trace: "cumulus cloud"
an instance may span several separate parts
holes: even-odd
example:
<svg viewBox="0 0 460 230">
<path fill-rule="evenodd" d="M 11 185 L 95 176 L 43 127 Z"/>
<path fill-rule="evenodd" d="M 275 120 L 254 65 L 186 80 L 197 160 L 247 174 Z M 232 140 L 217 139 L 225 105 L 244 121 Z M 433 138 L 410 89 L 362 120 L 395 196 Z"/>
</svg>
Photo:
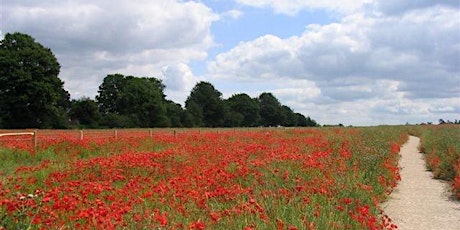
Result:
<svg viewBox="0 0 460 230">
<path fill-rule="evenodd" d="M 116 71 L 132 75 L 156 76 L 161 74 L 161 67 L 173 63 L 187 63 L 193 60 L 203 60 L 207 58 L 207 50 L 215 44 L 210 30 L 211 24 L 220 17 L 204 4 L 191 1 L 166 0 L 152 1 L 147 0 L 133 1 L 92 1 L 88 0 L 70 1 L 47 0 L 45 1 L 9 1 L 3 2 L 3 18 L 2 33 L 18 31 L 32 35 L 39 42 L 52 49 L 58 58 L 62 67 L 61 78 L 65 81 L 72 96 L 95 95 L 97 87 L 105 76 Z"/>
<path fill-rule="evenodd" d="M 236 0 L 224 4 L 219 1 L 144 0 L 134 1 L 122 0 L 114 2 L 107 0 L 95 1 L 87 0 L 71 1 L 49 0 L 37 1 L 3 1 L 1 36 L 5 33 L 18 31 L 29 34 L 45 46 L 51 48 L 62 66 L 60 75 L 73 98 L 95 95 L 102 80 L 107 74 L 120 73 L 127 75 L 156 77 L 162 79 L 166 86 L 166 94 L 169 99 L 181 103 L 185 100 L 194 84 L 200 80 L 211 81 L 227 97 L 235 93 L 245 92 L 254 97 L 265 91 L 272 92 L 284 104 L 323 123 L 339 123 L 360 125 L 436 121 L 440 118 L 453 120 L 458 118 L 460 110 L 460 36 L 459 5 L 457 0 L 436 1 L 432 0 L 409 1 L 387 0 L 350 0 L 342 1 L 322 0 L 318 1 L 308 0 Z M 254 40 L 244 40 L 234 47 L 225 47 L 225 52 L 209 57 L 208 52 L 215 47 L 212 24 L 218 20 L 235 20 L 229 26 L 239 26 L 245 20 L 236 20 L 251 12 L 250 7 L 272 11 L 279 17 L 297 18 L 302 13 L 314 12 L 333 13 L 334 23 L 324 24 L 305 24 L 303 33 L 282 37 L 276 35 L 278 28 L 273 27 L 273 34 L 262 34 Z M 242 36 L 243 33 L 232 33 L 214 27 L 216 34 L 227 33 L 231 36 Z M 201 67 L 205 63 L 204 72 L 190 68 L 192 62 Z"/>
<path fill-rule="evenodd" d="M 243 42 L 227 52 L 217 55 L 214 61 L 208 64 L 209 75 L 221 79 L 231 79 L 249 82 L 266 81 L 279 78 L 294 82 L 301 80 L 313 82 L 321 94 L 313 98 L 306 98 L 289 102 L 297 108 L 302 108 L 307 114 L 312 113 L 323 118 L 332 111 L 336 111 L 354 124 L 366 124 L 367 119 L 362 119 L 362 114 L 367 114 L 368 120 L 375 124 L 379 119 L 391 123 L 414 116 L 419 120 L 423 117 L 431 117 L 434 111 L 446 111 L 446 114 L 435 114 L 451 116 L 447 111 L 457 111 L 459 103 L 450 99 L 460 96 L 460 21 L 458 21 L 458 8 L 452 4 L 439 4 L 434 1 L 423 1 L 419 4 L 400 4 L 398 0 L 389 2 L 377 1 L 372 8 L 368 6 L 359 11 L 343 17 L 339 22 L 325 25 L 309 25 L 303 34 L 282 39 L 273 35 L 265 35 L 251 41 Z M 261 7 L 267 5 L 276 8 L 285 2 L 262 1 L 251 1 L 253 6 Z M 275 91 L 282 92 L 291 91 L 292 95 L 302 94 L 302 86 L 294 88 L 279 88 Z M 441 103 L 434 108 L 430 103 Z M 295 4 L 303 4 L 295 1 L 285 1 Z M 326 120 L 339 120 L 329 116 Z M 401 12 L 387 16 L 391 12 Z M 447 105 L 446 100 L 455 105 Z M 444 110 L 438 108 L 450 108 Z"/>
<path fill-rule="evenodd" d="M 309 10 L 314 9 L 327 9 L 337 11 L 343 13 L 349 13 L 355 11 L 359 9 L 365 4 L 372 1 L 370 0 L 344 0 L 340 1 L 332 0 L 286 0 L 282 1 L 276 0 L 236 0 L 238 3 L 254 7 L 265 8 L 269 8 L 273 9 L 276 13 L 292 15 L 296 14 L 300 11 L 305 9 Z"/>
<path fill-rule="evenodd" d="M 175 102 L 183 105 L 190 92 L 195 85 L 201 78 L 194 75 L 192 71 L 189 66 L 183 63 L 179 63 L 177 64 L 169 65 L 162 68 L 162 78 L 163 82 L 166 86 L 165 92 L 168 98 L 169 99 Z"/>
<path fill-rule="evenodd" d="M 441 1 L 435 0 L 422 0 L 412 1 L 390 0 L 380 0 L 375 2 L 375 5 L 378 11 L 390 15 L 401 14 L 414 9 L 418 9 L 431 7 L 435 5 L 441 5 L 459 8 L 459 2 L 456 0 L 445 0 Z"/>
</svg>

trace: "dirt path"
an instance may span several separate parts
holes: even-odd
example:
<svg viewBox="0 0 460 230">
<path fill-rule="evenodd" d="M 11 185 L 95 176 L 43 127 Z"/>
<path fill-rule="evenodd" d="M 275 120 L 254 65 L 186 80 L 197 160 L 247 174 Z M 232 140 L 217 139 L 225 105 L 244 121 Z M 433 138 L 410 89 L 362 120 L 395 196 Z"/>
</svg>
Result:
<svg viewBox="0 0 460 230">
<path fill-rule="evenodd" d="M 455 230 L 460 230 L 460 202 L 456 202 L 449 200 L 447 191 L 448 185 L 441 181 L 432 179 L 432 173 L 425 170 L 425 163 L 417 148 L 421 139 L 416 137 L 410 136 L 409 141 L 402 147 L 400 152 L 401 156 L 400 163 L 401 169 L 401 180 L 394 192 L 392 193 L 388 202 L 382 206 L 384 211 L 401 230 L 414 229 L 420 230 L 421 229 L 432 230 L 436 229 Z"/>
</svg>

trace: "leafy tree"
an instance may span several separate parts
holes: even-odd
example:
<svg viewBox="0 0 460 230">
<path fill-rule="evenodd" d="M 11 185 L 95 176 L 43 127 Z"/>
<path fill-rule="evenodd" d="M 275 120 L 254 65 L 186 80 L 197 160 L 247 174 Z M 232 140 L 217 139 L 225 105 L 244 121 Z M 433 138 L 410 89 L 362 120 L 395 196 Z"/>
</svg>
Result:
<svg viewBox="0 0 460 230">
<path fill-rule="evenodd" d="M 97 103 L 93 100 L 89 98 L 85 97 L 78 100 L 72 100 L 71 104 L 72 104 L 70 111 L 70 117 L 72 121 L 73 122 L 84 127 L 93 128 L 99 127 L 98 126 L 99 122 L 101 118 L 100 112 L 99 112 Z"/>
<path fill-rule="evenodd" d="M 135 127 L 135 125 L 131 119 L 127 116 L 113 113 L 108 113 L 110 114 L 105 114 L 101 119 L 100 126 L 110 128 L 124 128 Z"/>
<path fill-rule="evenodd" d="M 184 110 L 184 111 L 181 116 L 181 122 L 183 126 L 184 127 L 189 127 L 187 128 L 196 127 L 199 126 L 195 124 L 196 120 L 195 121 L 195 116 L 189 111 L 191 110 Z"/>
<path fill-rule="evenodd" d="M 129 116 L 136 127 L 167 127 L 169 124 L 166 115 L 166 108 L 164 104 L 164 100 L 162 90 L 152 81 L 147 78 L 142 78 L 128 77 L 119 98 L 119 107 L 118 111 L 120 114 Z"/>
<path fill-rule="evenodd" d="M 166 103 L 166 110 L 167 116 L 169 119 L 170 127 L 183 127 L 182 120 L 183 114 L 186 112 L 182 109 L 181 105 L 174 102 L 170 100 L 167 100 Z"/>
<path fill-rule="evenodd" d="M 271 93 L 263 92 L 259 97 L 260 111 L 261 121 L 261 125 L 266 126 L 277 126 L 283 124 L 283 122 L 286 118 L 285 117 L 284 111 L 281 104 L 277 98 Z"/>
<path fill-rule="evenodd" d="M 297 119 L 297 126 L 306 127 L 313 127 L 318 126 L 318 123 L 309 117 L 305 117 L 305 116 L 299 113 L 295 113 L 295 115 Z"/>
<path fill-rule="evenodd" d="M 308 126 L 307 124 L 307 120 L 305 116 L 299 113 L 295 113 L 295 114 L 297 121 L 297 126 L 304 127 Z"/>
<path fill-rule="evenodd" d="M 224 119 L 224 104 L 222 98 L 222 93 L 215 89 L 211 83 L 207 82 L 200 82 L 195 85 L 185 103 L 186 104 L 186 108 L 194 117 L 194 125 L 197 126 L 218 127 L 223 125 Z"/>
<path fill-rule="evenodd" d="M 306 119 L 307 123 L 306 121 L 306 126 L 311 127 L 315 127 L 320 125 L 314 120 L 309 117 L 307 117 Z"/>
<path fill-rule="evenodd" d="M 241 127 L 243 126 L 242 123 L 244 119 L 244 116 L 240 113 L 233 111 L 225 102 L 224 107 L 224 121 L 223 126 L 226 127 Z"/>
<path fill-rule="evenodd" d="M 297 121 L 298 121 L 297 117 L 291 108 L 285 105 L 283 105 L 282 108 L 284 116 L 284 119 L 282 123 L 283 126 L 292 127 L 297 125 Z"/>
<path fill-rule="evenodd" d="M 106 76 L 103 81 L 103 82 L 99 87 L 98 94 L 96 97 L 97 102 L 99 106 L 100 111 L 103 115 L 110 113 L 119 113 L 119 102 L 124 85 L 125 87 L 126 81 L 125 76 L 121 74 L 112 74 Z"/>
<path fill-rule="evenodd" d="M 119 74 L 113 74 L 106 77 L 99 88 L 99 94 L 96 98 L 100 109 L 104 116 L 110 115 L 102 122 L 109 126 L 120 127 L 165 127 L 169 126 L 169 121 L 166 115 L 166 106 L 165 97 L 163 92 L 164 86 L 159 79 L 153 78 L 126 76 Z M 121 122 L 118 126 L 115 122 Z M 112 116 L 114 114 L 119 116 Z"/>
<path fill-rule="evenodd" d="M 239 126 L 249 127 L 258 126 L 260 119 L 260 109 L 259 102 L 255 99 L 251 98 L 248 94 L 240 93 L 242 94 L 236 94 L 226 100 L 225 99 L 225 104 L 229 107 L 230 111 L 230 116 L 232 117 L 233 123 Z M 234 122 L 240 120 L 240 121 L 235 123 Z"/>
<path fill-rule="evenodd" d="M 202 108 L 195 102 L 190 100 L 191 101 L 186 101 L 186 116 L 187 117 L 183 118 L 187 120 L 186 127 L 200 127 L 204 126 L 204 117 Z"/>
<path fill-rule="evenodd" d="M 67 126 L 67 111 L 70 105 L 70 97 L 67 91 L 63 87 L 63 83 L 58 77 L 60 70 L 60 66 L 56 58 L 49 48 L 44 47 L 29 35 L 20 33 L 7 33 L 2 41 L 0 41 L 0 117 L 4 128 L 62 128 Z"/>
</svg>

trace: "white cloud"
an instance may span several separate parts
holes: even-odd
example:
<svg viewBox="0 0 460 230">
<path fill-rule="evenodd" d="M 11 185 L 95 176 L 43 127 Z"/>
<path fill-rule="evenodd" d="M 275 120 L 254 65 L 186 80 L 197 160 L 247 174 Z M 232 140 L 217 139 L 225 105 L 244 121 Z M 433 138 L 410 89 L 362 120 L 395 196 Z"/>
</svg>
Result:
<svg viewBox="0 0 460 230">
<path fill-rule="evenodd" d="M 241 17 L 244 13 L 242 11 L 234 9 L 227 11 L 223 13 L 222 14 L 223 17 L 229 17 L 233 19 L 237 19 Z"/>
<path fill-rule="evenodd" d="M 253 97 L 265 91 L 273 92 L 284 104 L 323 123 L 337 123 L 363 125 L 374 124 L 436 121 L 440 118 L 454 120 L 460 115 L 460 35 L 459 6 L 457 0 L 436 1 L 432 0 L 409 1 L 389 0 L 351 0 L 341 1 L 325 0 L 321 1 L 307 0 L 237 0 L 231 3 L 218 1 L 144 0 L 135 1 L 83 0 L 74 1 L 46 0 L 39 1 L 26 0 L 22 1 L 3 1 L 1 33 L 20 31 L 29 34 L 54 52 L 62 66 L 60 75 L 73 98 L 96 95 L 98 87 L 106 75 L 117 72 L 128 75 L 157 77 L 165 81 L 167 98 L 182 103 L 198 79 L 210 81 L 227 97 L 240 92 L 247 93 Z M 252 12 L 247 7 L 265 8 L 276 13 L 290 15 L 294 18 L 308 11 L 323 11 L 335 13 L 336 22 L 323 25 L 305 25 L 304 33 L 282 38 L 272 34 L 265 34 L 253 40 L 242 42 L 226 52 L 218 54 L 213 60 L 208 60 L 208 51 L 216 46 L 211 29 L 214 21 L 229 19 L 234 21 L 227 26 L 240 26 L 244 20 L 234 20 Z M 206 73 L 190 68 L 190 63 L 197 63 L 202 61 L 207 63 Z M 220 27 L 216 33 L 226 33 L 230 36 L 242 36 Z M 219 5 L 213 10 L 204 3 L 212 5 Z"/>
<path fill-rule="evenodd" d="M 88 95 L 94 96 L 103 78 L 108 74 L 119 72 L 132 75 L 157 76 L 161 74 L 161 67 L 171 64 L 180 63 L 186 63 L 196 60 L 200 61 L 206 59 L 208 49 L 214 46 L 213 38 L 210 30 L 213 22 L 220 17 L 204 4 L 191 1 L 167 0 L 151 1 L 147 0 L 114 2 L 109 0 L 95 1 L 86 0 L 74 1 L 68 1 L 47 0 L 45 1 L 9 1 L 3 2 L 3 18 L 2 33 L 20 31 L 29 34 L 42 44 L 50 48 L 57 57 L 62 67 L 60 76 L 65 82 L 73 98 Z"/>
<path fill-rule="evenodd" d="M 169 65 L 162 68 L 162 76 L 163 82 L 166 86 L 165 94 L 167 95 L 167 98 L 175 102 L 183 105 L 190 92 L 195 85 L 201 78 L 194 75 L 192 71 L 189 66 L 183 63 L 177 63 L 179 64 Z"/>
<path fill-rule="evenodd" d="M 296 65 L 298 61 L 292 52 L 294 48 L 291 42 L 287 42 L 273 35 L 266 35 L 253 41 L 247 42 L 243 42 L 228 52 L 217 55 L 215 61 L 209 63 L 208 70 L 214 76 L 224 78 L 236 78 L 242 80 L 261 80 L 258 78 L 266 79 L 287 76 L 291 77 L 291 75 L 299 72 L 297 68 L 302 68 Z"/>
<path fill-rule="evenodd" d="M 391 0 L 379 0 L 375 2 L 375 8 L 380 12 L 391 15 L 398 14 L 402 14 L 406 12 L 410 11 L 414 9 L 421 9 L 431 7 L 437 5 L 441 5 L 459 8 L 459 4 L 458 0 L 445 0 L 441 1 L 435 0 L 421 0 L 411 1 Z"/>
<path fill-rule="evenodd" d="M 460 23 L 457 8 L 438 4 L 414 4 L 395 6 L 401 8 L 401 14 L 388 16 L 377 12 L 379 8 L 366 9 L 343 17 L 339 22 L 326 25 L 309 25 L 303 34 L 283 39 L 273 35 L 266 35 L 251 41 L 243 42 L 227 52 L 217 55 L 214 61 L 208 63 L 209 75 L 221 80 L 252 82 L 274 82 L 276 78 L 294 84 L 300 80 L 311 82 L 316 87 L 318 94 L 313 97 L 300 97 L 306 92 L 300 87 L 291 87 L 280 85 L 273 85 L 283 102 L 321 121 L 357 124 L 402 123 L 414 120 L 418 122 L 428 121 L 436 116 L 445 116 L 452 120 L 459 115 L 451 111 L 459 111 L 459 101 L 460 89 Z M 262 7 L 268 4 L 274 8 L 282 9 L 282 1 L 251 1 L 254 6 Z M 304 4 L 296 1 L 286 1 L 294 4 Z"/>
<path fill-rule="evenodd" d="M 273 9 L 276 13 L 292 15 L 296 14 L 300 11 L 305 9 L 309 10 L 314 9 L 327 9 L 344 13 L 348 13 L 353 12 L 361 8 L 365 4 L 372 1 L 370 0 L 344 0 L 340 1 L 332 0 L 282 0 L 284 1 L 276 0 L 236 0 L 237 3 L 254 7 L 265 8 L 269 8 Z"/>
</svg>

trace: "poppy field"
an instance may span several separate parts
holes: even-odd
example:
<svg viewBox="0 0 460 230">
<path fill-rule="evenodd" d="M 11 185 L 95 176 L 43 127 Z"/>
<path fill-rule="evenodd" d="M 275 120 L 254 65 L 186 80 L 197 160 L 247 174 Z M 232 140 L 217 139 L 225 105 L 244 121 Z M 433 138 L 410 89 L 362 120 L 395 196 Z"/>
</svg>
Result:
<svg viewBox="0 0 460 230">
<path fill-rule="evenodd" d="M 398 156 L 399 148 L 407 139 L 407 134 L 400 127 L 384 127 L 353 128 L 258 129 L 198 130 L 139 132 L 135 130 L 126 130 L 115 135 L 109 130 L 84 136 L 80 133 L 51 130 L 38 135 L 39 144 L 35 147 L 30 137 L 18 138 L 2 137 L 0 144 L 0 201 L 0 229 L 246 229 L 396 229 L 390 218 L 383 213 L 380 207 L 399 180 Z"/>
<path fill-rule="evenodd" d="M 428 170 L 433 172 L 433 177 L 439 179 L 447 181 L 452 185 L 452 196 L 460 201 L 460 129 L 458 125 L 453 125 L 445 124 L 440 126 L 430 126 L 422 128 L 418 130 L 421 141 L 420 151 L 425 155 L 426 166 Z"/>
</svg>

